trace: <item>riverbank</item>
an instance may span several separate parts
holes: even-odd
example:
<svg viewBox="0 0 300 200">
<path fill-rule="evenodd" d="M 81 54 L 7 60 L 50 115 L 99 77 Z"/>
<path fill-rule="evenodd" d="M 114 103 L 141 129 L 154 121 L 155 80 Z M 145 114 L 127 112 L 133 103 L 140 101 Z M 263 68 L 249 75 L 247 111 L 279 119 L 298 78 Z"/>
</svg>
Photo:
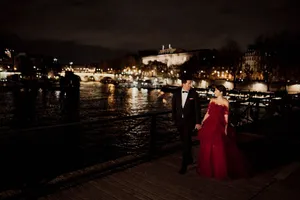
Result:
<svg viewBox="0 0 300 200">
<path fill-rule="evenodd" d="M 118 160 L 126 157 L 137 158 L 144 155 L 148 158 L 150 133 L 151 128 L 148 123 L 144 123 L 146 118 L 141 118 L 140 120 L 130 121 L 123 119 L 119 121 L 112 122 L 112 124 L 118 124 L 118 127 L 111 127 L 110 134 L 100 134 L 103 129 L 99 129 L 99 123 L 80 124 L 69 124 L 69 126 L 32 130 L 25 130 L 14 135 L 9 135 L 1 138 L 1 157 L 3 161 L 1 168 L 1 185 L 2 191 L 12 188 L 18 188 L 42 182 L 47 182 L 53 180 L 57 177 L 69 176 L 68 181 L 76 179 L 77 170 L 83 171 L 91 176 L 95 172 L 95 165 L 108 165 L 104 163 L 116 164 Z M 299 130 L 297 120 L 300 116 L 300 112 L 299 111 L 283 116 L 274 118 L 260 124 L 259 129 L 248 128 L 238 134 L 238 143 L 240 147 L 245 153 L 252 164 L 254 174 L 261 173 L 289 163 L 294 160 L 299 158 L 298 152 L 300 145 L 300 141 Z M 163 153 L 164 146 L 170 146 L 174 149 L 170 152 L 181 146 L 177 142 L 179 138 L 173 125 L 167 123 L 166 119 L 162 116 L 164 118 L 158 118 L 157 131 L 156 152 Z M 120 125 L 125 123 L 129 125 L 128 129 L 119 129 Z M 82 170 L 86 168 L 94 170 L 92 174 L 87 170 Z M 166 126 L 170 128 L 167 132 L 163 131 Z M 263 135 L 258 132 L 260 130 L 265 134 Z M 139 126 L 149 127 L 146 129 Z M 135 124 L 139 124 L 138 128 Z"/>
<path fill-rule="evenodd" d="M 290 180 L 291 174 L 299 174 L 295 167 L 300 160 L 298 153 L 300 146 L 300 141 L 294 138 L 299 138 L 297 120 L 300 116 L 300 112 L 298 110 L 290 115 L 274 119 L 260 125 L 260 130 L 269 130 L 267 135 L 261 135 L 252 129 L 247 132 L 238 132 L 238 144 L 250 162 L 252 167 L 252 178 L 245 180 L 246 179 L 226 182 L 216 182 L 215 180 L 199 179 L 194 172 L 193 166 L 189 170 L 186 176 L 181 176 L 176 173 L 180 164 L 180 155 L 171 153 L 180 147 L 180 143 L 174 142 L 169 142 L 159 143 L 156 150 L 158 159 L 151 159 L 150 164 L 148 158 L 147 151 L 141 151 L 100 163 L 75 169 L 71 169 L 59 174 L 52 174 L 51 178 L 44 178 L 41 185 L 33 182 L 25 187 L 21 190 L 16 189 L 1 193 L 2 197 L 12 197 L 11 200 L 25 195 L 44 196 L 55 192 L 55 196 L 60 195 L 61 188 L 76 187 L 62 191 L 65 194 L 72 191 L 72 195 L 79 194 L 76 189 L 78 184 L 82 186 L 92 180 L 101 181 L 112 176 L 117 176 L 129 167 L 140 168 L 140 166 L 153 166 L 144 170 L 144 173 L 148 174 L 149 181 L 154 178 L 155 172 L 159 173 L 168 168 L 168 172 L 162 173 L 159 177 L 169 176 L 166 180 L 172 179 L 176 180 L 177 175 L 182 180 L 193 178 L 193 186 L 200 185 L 203 190 L 204 185 L 210 184 L 214 191 L 213 195 L 217 193 L 225 199 L 233 199 L 233 193 L 235 197 L 245 197 L 245 195 L 252 199 L 262 199 L 267 196 L 274 196 L 271 191 L 275 189 L 277 194 L 287 194 L 284 192 L 296 192 L 297 188 L 285 190 L 284 185 L 291 184 L 299 185 L 299 176 Z M 46 165 L 39 165 L 29 168 L 15 171 L 20 175 L 18 177 L 23 173 L 29 173 L 31 180 L 38 171 L 42 175 L 47 171 L 49 172 L 62 167 L 64 162 L 59 161 L 55 161 L 56 167 Z M 162 188 L 173 187 L 174 181 L 170 182 L 163 181 L 159 183 L 169 183 Z M 95 149 L 88 153 L 96 157 L 100 155 L 102 151 L 93 152 Z M 77 162 L 82 162 L 81 158 L 78 153 L 73 152 Z M 124 181 L 128 181 L 133 184 L 140 184 L 140 182 L 134 182 L 135 179 L 121 179 Z M 231 188 L 230 192 L 225 192 L 224 188 L 220 189 L 220 185 Z M 85 190 L 80 190 L 80 195 L 86 195 Z M 46 156 L 45 160 L 53 159 L 53 156 Z M 168 163 L 165 167 L 161 166 L 162 163 Z M 197 153 L 197 141 L 194 152 Z M 157 162 L 160 163 L 159 167 L 155 168 Z M 203 192 L 203 195 L 212 194 Z M 273 132 L 277 137 L 272 137 Z M 55 149 L 59 151 L 63 151 L 63 149 Z M 205 191 L 209 191 L 208 187 Z M 22 196 L 14 196 L 18 194 Z M 278 127 L 283 127 L 279 130 Z M 284 127 L 289 127 L 287 130 Z M 25 167 L 23 163 L 22 168 Z M 41 173 L 43 169 L 44 173 Z M 51 194 L 48 198 L 51 198 Z M 147 162 L 144 164 L 140 163 Z"/>
</svg>

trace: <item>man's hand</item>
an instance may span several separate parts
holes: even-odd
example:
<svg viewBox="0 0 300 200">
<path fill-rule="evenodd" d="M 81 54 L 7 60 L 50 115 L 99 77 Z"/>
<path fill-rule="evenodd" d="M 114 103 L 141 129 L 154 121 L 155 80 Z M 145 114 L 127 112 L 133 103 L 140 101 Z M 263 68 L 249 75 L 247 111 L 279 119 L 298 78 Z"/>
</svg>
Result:
<svg viewBox="0 0 300 200">
<path fill-rule="evenodd" d="M 195 128 L 199 130 L 201 129 L 201 124 L 196 124 Z"/>
</svg>

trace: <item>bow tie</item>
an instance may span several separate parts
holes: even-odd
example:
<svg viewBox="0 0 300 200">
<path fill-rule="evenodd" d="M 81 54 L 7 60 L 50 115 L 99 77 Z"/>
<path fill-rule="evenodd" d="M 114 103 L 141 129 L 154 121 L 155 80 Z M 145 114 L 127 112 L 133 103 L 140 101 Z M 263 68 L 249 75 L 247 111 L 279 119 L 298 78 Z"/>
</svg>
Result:
<svg viewBox="0 0 300 200">
<path fill-rule="evenodd" d="M 188 93 L 188 91 L 182 91 L 182 93 Z"/>
</svg>

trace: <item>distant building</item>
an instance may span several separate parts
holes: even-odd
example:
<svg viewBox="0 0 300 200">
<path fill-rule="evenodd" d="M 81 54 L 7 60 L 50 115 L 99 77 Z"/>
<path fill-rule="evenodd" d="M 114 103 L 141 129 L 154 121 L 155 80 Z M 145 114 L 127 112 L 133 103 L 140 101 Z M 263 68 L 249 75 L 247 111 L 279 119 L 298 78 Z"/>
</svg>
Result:
<svg viewBox="0 0 300 200">
<path fill-rule="evenodd" d="M 259 51 L 254 48 L 250 48 L 245 52 L 243 60 L 244 62 L 242 66 L 242 71 L 246 70 L 245 69 L 245 68 L 249 68 L 250 70 L 254 72 L 258 72 L 260 68 L 260 65 L 262 57 L 260 51 Z"/>
<path fill-rule="evenodd" d="M 14 50 L 7 48 L 1 48 L 0 51 L 0 71 L 13 71 L 14 69 Z"/>
<path fill-rule="evenodd" d="M 78 65 L 80 64 L 76 65 L 69 66 L 70 69 L 76 73 L 76 72 L 79 73 L 77 72 L 81 73 L 85 72 L 86 73 L 95 73 L 96 71 L 96 67 L 88 65 Z M 68 71 L 72 71 L 70 70 L 65 70 Z"/>
<path fill-rule="evenodd" d="M 177 66 L 181 65 L 187 61 L 192 57 L 195 56 L 199 58 L 197 59 L 206 59 L 206 55 L 211 55 L 212 50 L 205 49 L 188 51 L 184 50 L 185 49 L 174 48 L 169 44 L 167 49 L 163 44 L 161 50 L 159 50 L 157 54 L 151 55 L 146 56 L 142 57 L 142 64 L 147 65 L 151 62 L 160 62 L 165 64 L 168 66 Z"/>
</svg>

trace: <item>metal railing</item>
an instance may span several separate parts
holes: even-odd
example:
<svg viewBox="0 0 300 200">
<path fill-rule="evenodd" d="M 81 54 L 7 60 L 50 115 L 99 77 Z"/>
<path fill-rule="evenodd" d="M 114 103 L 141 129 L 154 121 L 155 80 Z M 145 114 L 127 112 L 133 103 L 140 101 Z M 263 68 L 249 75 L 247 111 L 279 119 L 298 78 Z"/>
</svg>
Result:
<svg viewBox="0 0 300 200">
<path fill-rule="evenodd" d="M 70 172 L 114 160 L 108 166 L 100 168 L 100 172 L 114 169 L 118 165 L 122 165 L 126 162 L 127 164 L 137 159 L 149 159 L 157 156 L 165 150 L 169 148 L 175 148 L 179 147 L 179 136 L 176 129 L 173 125 L 171 118 L 171 111 L 158 112 L 146 113 L 138 115 L 81 122 L 77 121 L 69 123 L 22 129 L 7 130 L 1 133 L 0 143 L 2 163 L 0 169 L 2 186 L 0 189 L 2 191 L 12 187 L 19 187 L 25 183 L 29 184 L 52 181 L 58 177 Z M 240 101 L 231 103 L 231 123 L 237 127 L 260 120 L 273 115 L 275 111 L 271 98 L 263 98 L 261 99 L 251 99 L 247 101 Z M 89 172 L 83 172 L 79 177 L 84 177 Z M 93 173 L 99 173 L 99 171 L 94 170 Z M 204 103 L 201 104 L 206 107 Z"/>
<path fill-rule="evenodd" d="M 262 98 L 250 98 L 246 100 L 237 101 L 233 103 L 231 103 L 231 112 L 230 121 L 232 125 L 236 127 L 241 126 L 270 118 L 277 115 L 278 116 L 282 116 L 286 114 L 291 112 L 293 106 L 291 102 L 287 101 L 284 99 L 277 100 L 276 98 L 272 97 L 266 97 Z"/>
<path fill-rule="evenodd" d="M 155 157 L 165 145 L 178 141 L 178 136 L 175 127 L 172 125 L 170 111 L 164 112 L 156 112 L 110 119 L 104 119 L 85 122 L 76 122 L 47 126 L 22 129 L 7 130 L 1 133 L 0 137 L 1 155 L 2 163 L 0 167 L 1 179 L 2 185 L 14 187 L 19 184 L 31 182 L 39 182 L 45 179 L 50 180 L 62 174 L 112 160 L 120 159 L 127 156 L 141 156 L 147 158 Z"/>
</svg>

